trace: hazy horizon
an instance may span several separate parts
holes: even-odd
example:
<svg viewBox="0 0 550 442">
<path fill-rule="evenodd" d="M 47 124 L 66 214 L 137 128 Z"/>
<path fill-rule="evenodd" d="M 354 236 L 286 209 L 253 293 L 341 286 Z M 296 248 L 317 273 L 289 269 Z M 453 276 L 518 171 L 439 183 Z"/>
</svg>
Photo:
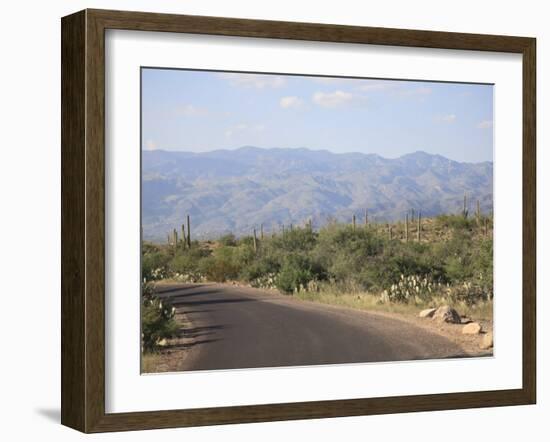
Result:
<svg viewBox="0 0 550 442">
<path fill-rule="evenodd" d="M 427 152 L 423 150 L 418 150 L 409 152 L 396 156 L 387 156 L 383 154 L 375 152 L 363 152 L 357 151 L 341 152 L 337 152 L 327 149 L 314 149 L 306 147 L 270 147 L 246 145 L 235 147 L 214 149 L 206 151 L 196 152 L 191 150 L 181 149 L 175 149 L 171 150 L 158 148 L 152 149 L 142 149 L 143 152 L 164 152 L 173 153 L 196 154 L 198 155 L 219 152 L 235 151 L 251 149 L 266 150 L 303 150 L 311 152 L 327 153 L 335 155 L 372 155 L 377 156 L 383 159 L 398 159 L 408 155 L 423 154 L 434 156 L 439 156 L 455 162 L 468 164 L 493 163 L 493 160 L 469 161 L 461 161 L 452 159 L 440 154 Z"/>
</svg>

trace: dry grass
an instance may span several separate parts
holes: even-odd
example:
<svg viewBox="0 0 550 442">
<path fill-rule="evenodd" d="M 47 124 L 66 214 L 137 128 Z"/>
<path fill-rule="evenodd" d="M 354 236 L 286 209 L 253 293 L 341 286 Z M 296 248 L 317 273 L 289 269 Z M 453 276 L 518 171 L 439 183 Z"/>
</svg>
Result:
<svg viewBox="0 0 550 442">
<path fill-rule="evenodd" d="M 154 373 L 159 371 L 159 367 L 162 362 L 162 355 L 158 353 L 146 353 L 142 354 L 142 358 L 141 373 Z"/>
<path fill-rule="evenodd" d="M 175 336 L 166 340 L 166 345 L 160 348 L 155 352 L 142 353 L 142 358 L 141 373 L 156 373 L 180 371 L 189 352 L 189 345 L 192 339 L 186 336 L 184 331 L 189 329 L 193 326 L 190 321 L 181 309 L 177 309 L 176 314 L 174 318 L 178 325 L 179 329 Z"/>
<path fill-rule="evenodd" d="M 493 314 L 493 302 L 484 302 L 475 306 L 468 306 L 465 304 L 450 304 L 443 299 L 439 299 L 426 304 L 406 303 L 379 303 L 380 296 L 365 292 L 341 293 L 326 289 L 319 292 L 299 292 L 292 295 L 298 299 L 326 304 L 337 305 L 362 310 L 375 311 L 408 315 L 417 315 L 419 311 L 426 308 L 435 307 L 442 305 L 449 305 L 454 308 L 463 316 L 474 318 L 477 320 L 492 320 Z"/>
</svg>

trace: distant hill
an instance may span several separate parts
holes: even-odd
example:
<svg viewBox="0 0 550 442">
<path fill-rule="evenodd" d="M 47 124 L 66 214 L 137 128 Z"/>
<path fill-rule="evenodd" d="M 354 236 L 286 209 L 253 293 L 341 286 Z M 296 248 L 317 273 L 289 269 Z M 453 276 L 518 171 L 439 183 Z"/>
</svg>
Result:
<svg viewBox="0 0 550 442">
<path fill-rule="evenodd" d="M 142 217 L 145 239 L 164 240 L 168 232 L 181 225 L 186 215 L 190 214 L 193 234 L 198 238 L 214 238 L 224 233 L 232 232 L 238 235 L 248 234 L 262 223 L 266 232 L 283 224 L 299 225 L 311 218 L 315 228 L 332 219 L 349 221 L 354 213 L 362 220 L 366 208 L 372 220 L 387 221 L 403 219 L 407 210 L 414 209 L 428 216 L 444 213 L 459 213 L 462 208 L 464 191 L 468 195 L 470 212 L 474 213 L 476 200 L 480 200 L 481 209 L 485 213 L 492 210 L 493 182 L 493 162 L 473 163 L 460 163 L 438 155 L 417 152 L 394 159 L 387 159 L 375 154 L 348 153 L 338 154 L 320 150 L 244 147 L 236 150 L 219 150 L 206 153 L 177 152 L 156 150 L 142 152 Z"/>
</svg>

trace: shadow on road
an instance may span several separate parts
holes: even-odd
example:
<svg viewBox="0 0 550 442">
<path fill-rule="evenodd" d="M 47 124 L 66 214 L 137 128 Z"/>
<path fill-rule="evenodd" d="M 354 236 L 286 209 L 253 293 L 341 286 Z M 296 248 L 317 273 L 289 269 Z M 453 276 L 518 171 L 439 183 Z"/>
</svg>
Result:
<svg viewBox="0 0 550 442">
<path fill-rule="evenodd" d="M 192 284 L 190 285 L 182 286 L 178 287 L 164 288 L 158 288 L 156 289 L 156 293 L 160 295 L 169 293 L 180 292 L 185 292 L 200 287 L 204 287 L 204 285 L 202 284 Z"/>
<path fill-rule="evenodd" d="M 181 334 L 183 337 L 194 338 L 215 334 L 214 333 L 219 330 L 222 330 L 227 327 L 220 325 L 215 325 L 211 326 L 198 326 L 191 328 L 187 329 L 183 329 Z"/>
<path fill-rule="evenodd" d="M 205 344 L 216 342 L 221 340 L 219 339 L 204 339 L 200 341 L 195 341 L 187 343 L 176 344 L 170 345 L 166 347 L 165 348 L 169 350 L 177 350 L 188 349 Z"/>
<path fill-rule="evenodd" d="M 246 302 L 258 302 L 254 299 L 246 298 L 240 298 L 224 299 L 220 298 L 220 299 L 209 300 L 199 301 L 179 301 L 175 298 L 172 303 L 175 307 L 185 306 L 189 307 L 190 306 L 211 305 L 218 304 L 241 303 Z"/>
</svg>

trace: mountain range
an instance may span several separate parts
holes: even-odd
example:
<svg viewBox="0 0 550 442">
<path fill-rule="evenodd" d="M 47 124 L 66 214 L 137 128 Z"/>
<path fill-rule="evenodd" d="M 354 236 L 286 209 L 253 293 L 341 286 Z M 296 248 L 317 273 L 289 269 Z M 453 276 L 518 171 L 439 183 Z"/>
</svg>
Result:
<svg viewBox="0 0 550 442">
<path fill-rule="evenodd" d="M 145 240 L 166 240 L 167 233 L 181 226 L 188 213 L 191 217 L 192 235 L 196 238 L 215 238 L 230 231 L 238 236 L 248 234 L 263 224 L 265 230 L 279 229 L 282 224 L 302 225 L 311 218 L 314 227 L 320 227 L 330 219 L 349 222 L 354 213 L 362 221 L 366 209 L 372 221 L 392 221 L 403 219 L 408 210 L 421 211 L 425 217 L 445 213 L 458 213 L 462 210 L 464 193 L 467 194 L 470 213 L 475 210 L 476 199 L 480 201 L 481 210 L 486 213 L 492 210 L 493 198 L 493 162 L 463 163 L 420 151 L 392 159 L 384 158 L 376 154 L 348 153 L 338 154 L 323 150 L 311 150 L 304 148 L 275 148 L 267 149 L 247 146 L 234 150 L 219 150 L 201 153 L 155 150 L 142 152 L 142 223 Z"/>
</svg>

